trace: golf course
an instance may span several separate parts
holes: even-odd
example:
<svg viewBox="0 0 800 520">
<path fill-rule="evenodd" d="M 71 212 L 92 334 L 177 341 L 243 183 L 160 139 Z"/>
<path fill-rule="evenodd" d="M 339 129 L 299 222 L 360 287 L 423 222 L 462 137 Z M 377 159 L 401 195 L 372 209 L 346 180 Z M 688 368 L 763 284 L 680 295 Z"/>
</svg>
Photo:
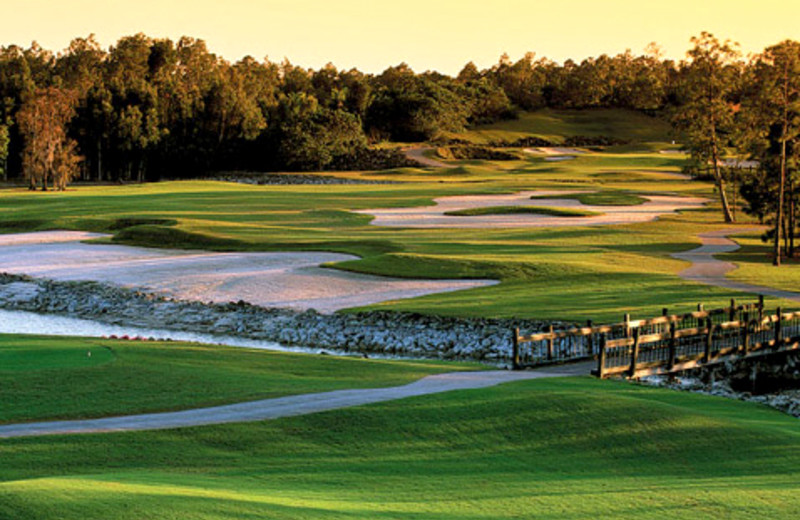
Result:
<svg viewBox="0 0 800 520">
<path fill-rule="evenodd" d="M 0 438 L 0 518 L 60 519 L 155 518 L 434 518 L 438 519 L 521 518 L 796 518 L 800 513 L 800 424 L 797 419 L 762 405 L 611 380 L 561 374 L 476 389 L 464 389 L 268 420 L 160 430 Z M 353 259 L 323 264 L 324 269 L 413 280 L 492 280 L 495 284 L 341 309 L 342 314 L 380 311 L 474 319 L 516 318 L 603 323 L 660 315 L 664 307 L 675 313 L 729 305 L 730 300 L 753 301 L 761 288 L 789 291 L 800 287 L 800 266 L 790 260 L 778 270 L 772 267 L 759 223 L 738 209 L 736 224 L 724 224 L 713 184 L 680 174 L 685 160 L 663 119 L 618 109 L 575 111 L 547 109 L 447 137 L 478 145 L 535 137 L 559 142 L 570 136 L 609 137 L 626 144 L 585 147 L 568 154 L 527 147 L 503 148 L 514 160 L 447 159 L 432 145 L 420 153 L 447 166 L 313 174 L 343 180 L 338 184 L 255 185 L 214 180 L 191 180 L 136 184 L 73 185 L 63 192 L 33 192 L 13 187 L 0 190 L 0 231 L 6 234 L 56 230 L 102 233 L 88 247 L 125 246 L 225 253 L 318 252 L 352 255 Z M 189 343 L 5 334 L 0 339 L 0 426 L 35 422 L 89 419 L 185 410 L 340 390 L 397 387 L 439 374 L 494 369 L 478 362 L 297 354 Z M 725 280 L 757 286 L 751 291 L 723 287 L 680 276 L 692 263 L 674 256 L 697 248 L 708 233 L 731 237 L 741 248 L 715 257 L 736 264 Z M 798 309 L 798 300 L 767 295 L 766 308 Z M 447 225 L 425 225 L 426 218 L 446 219 Z"/>
</svg>

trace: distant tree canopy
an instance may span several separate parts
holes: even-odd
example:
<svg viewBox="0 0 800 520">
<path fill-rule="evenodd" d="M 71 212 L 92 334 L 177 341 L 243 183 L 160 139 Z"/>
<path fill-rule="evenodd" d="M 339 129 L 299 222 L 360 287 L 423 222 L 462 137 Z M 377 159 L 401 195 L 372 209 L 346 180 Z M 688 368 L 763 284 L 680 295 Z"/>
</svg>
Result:
<svg viewBox="0 0 800 520">
<path fill-rule="evenodd" d="M 514 63 L 504 55 L 497 65 L 481 71 L 470 62 L 456 78 L 429 72 L 418 74 L 402 63 L 375 76 L 354 70 L 340 71 L 330 64 L 316 71 L 284 63 L 260 62 L 249 56 L 233 64 L 209 52 L 203 41 L 185 36 L 176 42 L 139 34 L 125 37 L 105 51 L 92 36 L 74 39 L 66 50 L 57 55 L 34 44 L 26 49 L 14 45 L 0 48 L 0 175 L 18 177 L 38 170 L 25 155 L 26 145 L 36 139 L 19 119 L 27 103 L 46 91 L 53 97 L 68 92 L 74 111 L 65 123 L 63 147 L 84 158 L 77 172 L 83 179 L 101 181 L 135 181 L 196 176 L 210 170 L 231 169 L 273 170 L 278 169 L 308 170 L 346 164 L 348 154 L 362 154 L 368 143 L 386 139 L 407 142 L 428 140 L 446 132 L 514 116 L 516 111 L 543 108 L 621 107 L 652 111 L 663 109 L 676 91 L 677 65 L 653 55 L 634 56 L 629 52 L 558 65 L 530 54 Z"/>
</svg>

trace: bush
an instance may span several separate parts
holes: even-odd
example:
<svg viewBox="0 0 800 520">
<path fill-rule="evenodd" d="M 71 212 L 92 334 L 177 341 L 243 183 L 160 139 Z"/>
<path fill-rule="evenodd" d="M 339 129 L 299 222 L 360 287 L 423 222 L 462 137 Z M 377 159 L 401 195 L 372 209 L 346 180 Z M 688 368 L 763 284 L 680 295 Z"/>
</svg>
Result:
<svg viewBox="0 0 800 520">
<path fill-rule="evenodd" d="M 556 144 L 544 138 L 533 136 L 523 137 L 511 142 L 507 141 L 498 141 L 490 143 L 490 146 L 500 148 L 518 148 L 541 147 L 549 147 L 556 146 Z"/>
</svg>

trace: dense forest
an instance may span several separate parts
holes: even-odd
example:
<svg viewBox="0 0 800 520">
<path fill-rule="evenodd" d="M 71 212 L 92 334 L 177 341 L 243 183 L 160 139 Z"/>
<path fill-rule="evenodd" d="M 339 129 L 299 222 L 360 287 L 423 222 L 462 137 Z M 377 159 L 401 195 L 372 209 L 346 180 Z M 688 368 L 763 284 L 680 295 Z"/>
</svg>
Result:
<svg viewBox="0 0 800 520">
<path fill-rule="evenodd" d="M 24 138 L 38 131 L 30 125 L 43 119 L 66 122 L 64 160 L 71 148 L 84 158 L 72 169 L 88 180 L 145 180 L 192 176 L 204 171 L 221 169 L 288 170 L 316 170 L 334 167 L 360 166 L 370 143 L 385 140 L 409 142 L 429 140 L 443 130 L 458 131 L 470 125 L 514 117 L 515 111 L 552 107 L 567 108 L 618 107 L 657 112 L 676 100 L 682 70 L 678 64 L 660 59 L 656 47 L 645 57 L 628 53 L 560 64 L 529 54 L 514 63 L 504 55 L 496 65 L 484 71 L 469 62 L 455 78 L 433 72 L 417 74 L 403 63 L 374 76 L 354 70 L 340 71 L 331 65 L 315 71 L 284 62 L 279 64 L 247 57 L 233 64 L 209 52 L 202 40 L 183 37 L 177 42 L 138 35 L 123 38 L 106 51 L 92 37 L 75 39 L 66 50 L 57 55 L 34 44 L 26 49 L 11 45 L 0 50 L 0 149 L 6 150 L 5 172 L 14 177 L 24 174 Z M 376 161 L 392 160 L 381 156 Z"/>
<path fill-rule="evenodd" d="M 784 41 L 744 60 L 734 45 L 705 33 L 693 39 L 685 61 L 665 60 L 656 44 L 651 44 L 643 55 L 623 54 L 559 63 L 529 54 L 515 62 L 503 55 L 495 66 L 482 70 L 468 62 L 455 78 L 434 72 L 416 73 L 403 63 L 374 76 L 357 70 L 339 71 L 332 64 L 317 70 L 247 57 L 233 64 L 209 52 L 203 40 L 185 37 L 176 42 L 139 34 L 123 38 L 106 51 L 91 37 L 74 39 L 66 50 L 57 54 L 33 44 L 27 49 L 12 45 L 0 48 L 0 178 L 25 178 L 34 187 L 63 189 L 69 180 L 138 181 L 194 177 L 213 170 L 279 170 L 374 169 L 404 165 L 405 157 L 395 150 L 369 145 L 383 141 L 410 142 L 432 140 L 445 132 L 514 117 L 520 110 L 610 108 L 631 109 L 670 119 L 692 157 L 686 169 L 714 180 L 726 222 L 735 219 L 728 200 L 732 173 L 722 158 L 734 154 L 759 166 L 741 177 L 736 191 L 745 197 L 748 212 L 773 225 L 776 254 L 782 230 L 785 253 L 793 254 L 800 185 L 795 179 L 800 131 L 800 42 Z"/>
</svg>

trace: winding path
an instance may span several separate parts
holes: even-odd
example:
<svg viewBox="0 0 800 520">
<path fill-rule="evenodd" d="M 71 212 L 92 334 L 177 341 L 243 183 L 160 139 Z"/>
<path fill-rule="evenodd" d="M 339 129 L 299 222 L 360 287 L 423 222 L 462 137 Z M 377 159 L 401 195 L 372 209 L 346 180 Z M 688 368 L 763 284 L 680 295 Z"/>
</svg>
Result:
<svg viewBox="0 0 800 520">
<path fill-rule="evenodd" d="M 56 421 L 0 425 L 0 438 L 9 438 L 48 435 L 98 433 L 166 429 L 237 422 L 252 422 L 307 414 L 411 397 L 458 390 L 486 388 L 504 383 L 523 380 L 588 374 L 593 363 L 582 363 L 529 371 L 483 371 L 446 373 L 426 377 L 412 383 L 398 387 L 344 390 L 291 396 L 213 407 L 170 412 L 80 420 Z"/>
<path fill-rule="evenodd" d="M 678 274 L 681 278 L 709 285 L 746 292 L 766 295 L 800 302 L 800 293 L 734 281 L 727 278 L 725 274 L 737 268 L 735 264 L 717 259 L 712 255 L 737 251 L 741 247 L 727 236 L 729 235 L 763 231 L 764 228 L 756 227 L 752 228 L 730 228 L 697 235 L 702 241 L 701 247 L 685 252 L 671 254 L 672 257 L 690 262 L 692 265 Z"/>
</svg>

